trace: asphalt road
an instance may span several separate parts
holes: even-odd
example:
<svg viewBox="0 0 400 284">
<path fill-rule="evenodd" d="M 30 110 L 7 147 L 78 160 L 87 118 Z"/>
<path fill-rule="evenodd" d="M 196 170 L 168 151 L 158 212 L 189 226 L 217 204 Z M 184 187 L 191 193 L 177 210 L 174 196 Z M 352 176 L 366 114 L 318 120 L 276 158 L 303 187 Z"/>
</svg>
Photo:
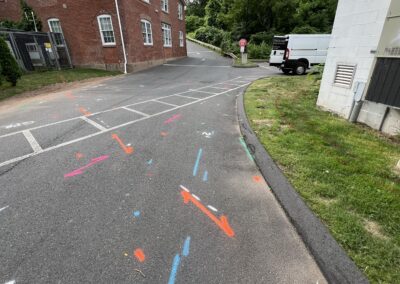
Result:
<svg viewBox="0 0 400 284">
<path fill-rule="evenodd" d="M 236 96 L 254 79 L 280 73 L 270 68 L 238 69 L 230 68 L 230 60 L 201 47 L 188 43 L 189 57 L 139 73 L 114 78 L 98 84 L 42 96 L 13 104 L 0 112 L 0 283 L 11 281 L 20 283 L 325 283 L 324 277 L 277 202 L 240 139 L 236 110 Z"/>
</svg>

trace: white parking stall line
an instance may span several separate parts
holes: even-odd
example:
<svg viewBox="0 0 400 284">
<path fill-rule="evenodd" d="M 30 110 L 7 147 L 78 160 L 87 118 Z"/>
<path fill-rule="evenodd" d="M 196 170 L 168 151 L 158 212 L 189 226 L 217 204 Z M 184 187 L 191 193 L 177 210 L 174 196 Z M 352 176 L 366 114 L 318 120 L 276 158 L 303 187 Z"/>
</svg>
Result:
<svg viewBox="0 0 400 284">
<path fill-rule="evenodd" d="M 193 92 L 197 92 L 209 94 L 214 95 L 219 93 L 215 93 L 199 90 L 190 90 Z"/>
<path fill-rule="evenodd" d="M 150 115 L 136 110 L 126 107 L 122 107 L 122 109 L 124 109 L 128 111 L 133 112 L 137 114 L 141 115 L 145 117 L 149 117 Z"/>
<path fill-rule="evenodd" d="M 101 131 L 104 131 L 108 128 L 106 128 L 94 121 L 90 119 L 85 116 L 82 116 L 81 119 L 85 121 Z"/>
<path fill-rule="evenodd" d="M 193 100 L 197 100 L 196 101 L 200 99 L 198 98 L 197 98 L 189 96 L 179 95 L 174 95 L 176 96 L 184 98 L 188 98 Z"/>
<path fill-rule="evenodd" d="M 0 163 L 0 167 L 24 160 L 25 159 L 35 156 L 41 153 L 47 152 L 81 141 L 112 131 L 130 125 L 155 117 L 159 116 L 163 114 L 171 112 L 175 110 L 201 102 L 221 95 L 241 88 L 247 85 L 246 83 L 245 85 L 241 85 L 218 94 L 215 94 L 202 99 L 198 99 L 195 101 L 179 106 L 151 115 L 144 117 L 131 121 L 109 128 L 104 131 L 101 131 L 85 136 L 72 140 L 44 149 L 39 152 L 35 152 L 15 158 L 9 160 L 4 162 Z M 25 132 L 29 132 L 29 130 L 25 130 Z M 127 107 L 120 107 L 125 109 Z"/>
<path fill-rule="evenodd" d="M 155 99 L 151 101 L 159 103 L 166 105 L 174 107 L 177 107 L 179 105 L 172 104 L 157 100 L 158 99 Z"/>
<path fill-rule="evenodd" d="M 38 153 L 43 152 L 43 150 L 37 141 L 29 130 L 25 130 L 22 132 L 26 139 L 29 143 L 32 148 L 32 150 L 35 152 L 33 153 Z"/>
<path fill-rule="evenodd" d="M 231 88 L 229 88 L 215 87 L 207 87 L 210 88 L 222 90 L 227 90 Z"/>
</svg>

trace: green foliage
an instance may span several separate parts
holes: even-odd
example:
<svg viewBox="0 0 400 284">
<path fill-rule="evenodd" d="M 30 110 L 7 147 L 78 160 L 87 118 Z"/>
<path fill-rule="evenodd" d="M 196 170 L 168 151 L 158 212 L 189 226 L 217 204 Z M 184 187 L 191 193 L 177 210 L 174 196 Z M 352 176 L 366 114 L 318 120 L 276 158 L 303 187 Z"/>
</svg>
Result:
<svg viewBox="0 0 400 284">
<path fill-rule="evenodd" d="M 5 20 L 0 22 L 0 27 L 11 29 L 19 29 L 19 23 L 17 22 L 12 21 L 8 20 Z"/>
<path fill-rule="evenodd" d="M 276 33 L 276 31 L 272 30 L 268 32 L 263 31 L 263 32 L 256 33 L 250 36 L 250 43 L 257 44 L 268 43 L 266 44 L 272 45 L 272 41 L 274 36 Z"/>
<path fill-rule="evenodd" d="M 40 31 L 42 30 L 42 23 L 33 10 L 25 1 L 26 0 L 22 0 L 20 1 L 21 5 L 22 15 L 22 20 L 18 24 L 18 28 L 27 31 L 35 31 L 35 26 L 33 21 L 32 20 L 32 12 L 33 14 L 34 19 L 35 18 L 37 30 Z M 25 15 L 28 15 L 28 19 L 27 19 Z"/>
<path fill-rule="evenodd" d="M 293 29 L 292 33 L 297 34 L 314 34 L 319 32 L 313 27 L 307 24 L 307 25 L 302 26 L 298 26 Z"/>
<path fill-rule="evenodd" d="M 232 37 L 231 33 L 227 32 L 224 32 L 222 41 L 220 46 L 222 53 L 232 53 L 237 55 L 240 53 L 240 49 L 238 43 L 232 41 Z"/>
<path fill-rule="evenodd" d="M 14 86 L 16 86 L 17 80 L 22 76 L 21 71 L 15 59 L 11 53 L 5 41 L 1 36 L 0 39 L 0 59 L 1 73 L 4 78 Z"/>
<path fill-rule="evenodd" d="M 205 16 L 205 6 L 207 5 L 208 1 L 209 0 L 193 0 L 192 2 L 188 2 L 187 4 L 186 15 L 189 16 L 193 15 L 202 18 Z"/>
<path fill-rule="evenodd" d="M 263 42 L 259 45 L 253 44 L 252 43 L 248 44 L 247 49 L 248 54 L 249 58 L 254 59 L 269 59 L 271 51 L 271 46 L 266 44 L 267 43 Z"/>
<path fill-rule="evenodd" d="M 218 19 L 218 15 L 221 11 L 222 7 L 220 1 L 221 0 L 209 0 L 205 8 L 205 15 L 206 13 L 205 20 L 207 25 L 219 28 L 221 27 L 220 23 Z"/>
<path fill-rule="evenodd" d="M 312 78 L 317 81 L 322 80 L 324 69 L 324 64 L 318 64 L 320 65 L 313 66 L 308 74 L 309 77 Z"/>
<path fill-rule="evenodd" d="M 220 29 L 213 27 L 209 26 L 205 26 L 200 28 L 195 31 L 195 39 L 217 46 L 220 46 L 224 36 L 224 31 Z"/>
<path fill-rule="evenodd" d="M 191 16 L 186 16 L 186 29 L 187 33 L 193 32 L 205 24 L 204 18 L 200 18 L 200 17 L 193 15 L 189 15 Z"/>
</svg>

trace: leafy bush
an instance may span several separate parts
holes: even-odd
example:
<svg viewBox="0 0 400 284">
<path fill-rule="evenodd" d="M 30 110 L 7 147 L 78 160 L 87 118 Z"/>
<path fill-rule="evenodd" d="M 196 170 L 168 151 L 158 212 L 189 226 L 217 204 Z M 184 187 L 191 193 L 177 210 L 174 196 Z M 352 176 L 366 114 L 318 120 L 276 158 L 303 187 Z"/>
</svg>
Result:
<svg viewBox="0 0 400 284">
<path fill-rule="evenodd" d="M 322 80 L 324 69 L 324 64 L 318 64 L 320 65 L 313 66 L 308 74 L 308 76 L 313 77 L 316 81 L 321 80 Z"/>
<path fill-rule="evenodd" d="M 16 86 L 17 81 L 21 76 L 22 74 L 20 69 L 15 59 L 11 53 L 5 41 L 1 36 L 0 38 L 0 59 L 1 73 L 7 81 L 11 83 L 13 85 L 11 86 Z"/>
<path fill-rule="evenodd" d="M 232 41 L 232 37 L 231 33 L 227 32 L 224 32 L 222 41 L 220 46 L 222 53 L 232 53 L 237 55 L 240 53 L 240 49 L 238 43 Z"/>
<path fill-rule="evenodd" d="M 198 17 L 199 16 L 195 16 L 191 15 L 193 16 L 186 16 L 186 30 L 188 33 L 193 32 L 199 28 L 204 25 L 204 18 Z"/>
<path fill-rule="evenodd" d="M 263 42 L 268 44 L 271 45 L 272 45 L 273 38 L 276 33 L 274 30 L 270 30 L 269 32 L 265 32 L 265 31 L 257 33 L 254 34 L 250 36 L 250 42 L 254 44 L 261 45 Z"/>
<path fill-rule="evenodd" d="M 258 45 L 250 43 L 247 47 L 247 51 L 249 56 L 249 58 L 256 59 L 269 59 L 271 51 L 271 46 L 266 44 L 264 41 L 262 44 Z"/>
<path fill-rule="evenodd" d="M 302 26 L 298 26 L 293 29 L 292 33 L 297 34 L 314 34 L 318 33 L 317 29 L 314 28 L 309 25 L 306 25 Z"/>
<path fill-rule="evenodd" d="M 195 31 L 195 39 L 217 46 L 220 46 L 223 39 L 224 33 L 224 31 L 214 27 L 207 26 L 205 27 L 201 27 Z"/>
</svg>

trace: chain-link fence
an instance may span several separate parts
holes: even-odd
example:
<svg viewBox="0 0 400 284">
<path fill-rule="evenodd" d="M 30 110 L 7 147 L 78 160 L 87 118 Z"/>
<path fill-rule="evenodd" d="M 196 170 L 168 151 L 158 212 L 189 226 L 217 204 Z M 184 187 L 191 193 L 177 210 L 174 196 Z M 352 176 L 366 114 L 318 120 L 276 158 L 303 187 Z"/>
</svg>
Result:
<svg viewBox="0 0 400 284">
<path fill-rule="evenodd" d="M 21 68 L 26 71 L 56 69 L 60 70 L 61 69 L 72 68 L 72 64 L 67 45 L 63 36 L 62 33 L 56 33 L 28 32 L 4 29 L 0 29 L 0 35 L 4 37 L 6 42 Z"/>
</svg>

